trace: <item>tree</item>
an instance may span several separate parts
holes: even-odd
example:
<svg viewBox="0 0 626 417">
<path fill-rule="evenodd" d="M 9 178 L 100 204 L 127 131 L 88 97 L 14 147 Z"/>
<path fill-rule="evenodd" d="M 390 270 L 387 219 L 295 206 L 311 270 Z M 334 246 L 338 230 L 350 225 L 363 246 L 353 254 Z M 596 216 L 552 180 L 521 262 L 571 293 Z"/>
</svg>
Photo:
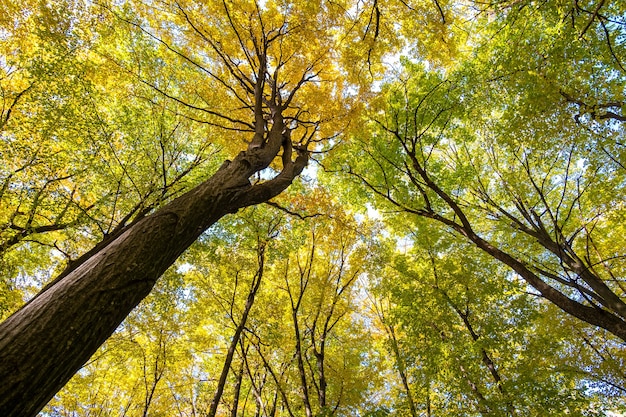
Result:
<svg viewBox="0 0 626 417">
<path fill-rule="evenodd" d="M 344 373 L 352 371 L 345 365 L 351 362 L 347 357 L 348 347 L 338 346 L 339 340 L 349 340 L 349 334 L 340 334 L 344 322 L 351 324 L 354 331 L 359 327 L 347 317 L 355 308 L 353 301 L 357 279 L 364 273 L 360 265 L 368 264 L 367 240 L 364 245 L 355 230 L 355 226 L 342 218 L 340 209 L 334 209 L 335 220 L 327 225 L 322 220 L 312 221 L 310 235 L 305 249 L 285 261 L 282 290 L 286 292 L 289 307 L 288 312 L 292 329 L 299 390 L 305 415 L 333 415 L 350 403 L 349 388 L 351 381 Z M 343 355 L 344 369 L 337 369 L 341 362 L 331 354 Z M 367 230 L 369 226 L 362 224 L 362 230 Z M 329 365 L 334 359 L 334 366 Z"/>
<path fill-rule="evenodd" d="M 222 24 L 236 40 L 231 46 L 216 40 L 212 34 L 194 20 L 196 11 L 188 11 L 178 3 L 171 12 L 187 24 L 186 28 L 212 52 L 220 68 L 217 75 L 161 38 L 151 35 L 154 39 L 186 62 L 208 72 L 245 108 L 239 114 L 252 116 L 253 122 L 220 114 L 212 115 L 250 130 L 252 137 L 246 149 L 231 161 L 226 161 L 208 180 L 149 215 L 137 218 L 130 224 L 118 230 L 81 258 L 0 326 L 3 387 L 1 409 L 4 415 L 34 415 L 94 352 L 128 314 L 149 292 L 158 278 L 198 236 L 223 216 L 244 207 L 266 201 L 283 191 L 301 172 L 308 160 L 308 146 L 313 139 L 319 122 L 302 118 L 303 112 L 310 113 L 312 108 L 297 106 L 296 94 L 310 94 L 309 85 L 320 78 L 318 66 L 325 60 L 323 54 L 310 57 L 293 55 L 290 40 L 308 35 L 302 28 L 291 28 L 288 16 L 280 17 L 278 9 L 262 10 L 252 7 L 234 16 L 225 2 L 221 7 Z M 272 179 L 252 184 L 249 179 L 272 164 L 277 157 L 283 165 L 271 165 L 276 173 Z M 186 107 L 212 113 L 177 98 L 170 92 L 160 89 L 161 93 Z M 129 22 L 143 32 L 150 32 L 139 23 Z"/>
<path fill-rule="evenodd" d="M 552 57 L 562 52 L 579 56 L 589 74 L 606 71 L 623 80 L 621 62 L 613 57 L 612 34 L 607 44 L 602 33 L 586 33 L 593 52 L 563 40 L 579 36 L 575 25 L 559 24 L 559 42 L 538 40 L 539 32 L 549 39 L 552 33 L 547 27 L 562 18 L 563 11 L 543 7 L 519 12 L 509 11 L 493 23 L 496 28 L 504 26 L 505 47 L 498 42 L 477 51 L 475 60 L 468 60 L 464 67 L 443 76 L 406 60 L 400 82 L 388 86 L 385 93 L 387 103 L 372 111 L 369 132 L 357 132 L 357 144 L 340 163 L 372 192 L 402 211 L 429 218 L 465 237 L 480 249 L 511 268 L 542 296 L 573 316 L 626 340 L 626 307 L 621 276 L 623 255 L 617 241 L 607 239 L 607 230 L 622 213 L 624 168 L 618 161 L 621 151 L 618 136 L 623 133 L 623 124 L 615 111 L 621 108 L 621 92 L 614 93 L 613 78 L 600 76 L 584 81 L 567 79 L 562 75 L 575 71 L 567 60 L 556 75 L 551 70 Z M 598 103 L 613 102 L 612 111 L 600 103 L 597 111 L 610 112 L 601 117 L 588 115 L 566 91 L 586 91 Z M 535 45 L 533 49 L 545 55 L 541 62 L 520 62 L 518 49 L 509 50 L 508 43 Z M 543 31 L 524 32 L 521 17 L 532 19 Z M 508 60 L 506 69 L 512 69 L 512 74 L 490 69 L 493 60 Z"/>
</svg>

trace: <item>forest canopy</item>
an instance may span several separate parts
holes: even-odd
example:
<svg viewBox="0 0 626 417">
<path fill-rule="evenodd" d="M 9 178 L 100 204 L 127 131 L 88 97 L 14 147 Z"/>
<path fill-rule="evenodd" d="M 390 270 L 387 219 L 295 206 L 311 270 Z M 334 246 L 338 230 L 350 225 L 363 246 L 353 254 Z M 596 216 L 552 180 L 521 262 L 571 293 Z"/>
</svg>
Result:
<svg viewBox="0 0 626 417">
<path fill-rule="evenodd" d="M 625 1 L 327 0 L 0 0 L 0 380 L 0 416 L 559 416 L 617 416 L 626 414 L 626 5 Z"/>
</svg>

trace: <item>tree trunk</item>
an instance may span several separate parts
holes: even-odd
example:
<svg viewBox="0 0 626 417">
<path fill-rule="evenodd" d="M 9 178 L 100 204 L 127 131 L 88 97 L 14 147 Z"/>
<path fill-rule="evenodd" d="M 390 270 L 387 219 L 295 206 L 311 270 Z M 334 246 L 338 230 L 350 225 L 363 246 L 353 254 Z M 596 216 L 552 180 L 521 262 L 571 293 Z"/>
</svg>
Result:
<svg viewBox="0 0 626 417">
<path fill-rule="evenodd" d="M 211 402 L 209 411 L 206 417 L 215 417 L 226 384 L 226 380 L 229 373 L 234 355 L 242 333 L 247 323 L 247 319 L 252 307 L 263 277 L 265 255 L 265 248 L 264 243 L 260 243 L 258 249 L 258 260 L 259 266 L 257 272 L 254 276 L 240 321 L 237 326 L 235 332 L 228 349 L 214 396 Z"/>
<path fill-rule="evenodd" d="M 395 357 L 396 365 L 407 399 L 407 404 L 408 402 L 410 412 L 412 417 L 416 417 L 418 416 L 417 412 L 408 380 L 405 364 L 400 352 L 394 328 L 392 325 L 388 325 L 384 324 L 391 343 L 393 352 Z"/>
<path fill-rule="evenodd" d="M 239 371 L 237 372 L 236 379 L 235 388 L 234 386 L 233 404 L 231 410 L 231 417 L 237 417 L 238 413 L 240 397 L 241 389 L 245 367 L 244 366 L 244 360 L 242 359 Z"/>
<path fill-rule="evenodd" d="M 275 123 L 263 146 L 240 153 L 232 162 L 228 161 L 209 179 L 184 195 L 133 225 L 71 272 L 43 291 L 0 325 L 0 415 L 4 417 L 22 417 L 35 416 L 81 367 L 114 331 L 136 305 L 149 294 L 156 281 L 197 238 L 200 234 L 226 214 L 235 212 L 240 208 L 266 201 L 283 191 L 303 169 L 307 161 L 307 152 L 299 151 L 295 162 L 283 156 L 283 170 L 272 180 L 252 186 L 248 179 L 256 172 L 268 166 L 283 147 L 283 155 L 291 155 L 291 142 L 287 139 L 282 122 Z"/>
<path fill-rule="evenodd" d="M 302 393 L 302 398 L 306 417 L 312 417 L 313 415 L 310 398 L 304 363 L 302 348 L 302 341 L 297 316 L 297 311 L 295 308 L 292 312 L 292 317 L 294 325 L 295 346 L 297 362 L 298 372 L 300 377 Z"/>
</svg>

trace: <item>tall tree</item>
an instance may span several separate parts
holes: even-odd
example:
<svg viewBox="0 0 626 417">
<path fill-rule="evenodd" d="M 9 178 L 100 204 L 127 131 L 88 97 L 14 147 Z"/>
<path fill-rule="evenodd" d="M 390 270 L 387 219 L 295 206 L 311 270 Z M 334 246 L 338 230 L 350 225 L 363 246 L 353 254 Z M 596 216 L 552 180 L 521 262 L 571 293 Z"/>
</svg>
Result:
<svg viewBox="0 0 626 417">
<path fill-rule="evenodd" d="M 315 102 L 304 105 L 297 95 L 309 96 L 322 88 L 325 94 L 335 94 L 320 82 L 325 78 L 319 73 L 327 57 L 325 46 L 309 49 L 307 54 L 299 53 L 301 42 L 317 30 L 295 9 L 281 9 L 275 5 L 262 9 L 253 3 L 238 3 L 236 8 L 227 3 L 215 4 L 211 15 L 220 20 L 209 26 L 197 19 L 205 12 L 198 5 L 171 4 L 166 12 L 188 34 L 187 43 L 176 37 L 168 38 L 160 25 L 164 20 L 130 19 L 112 8 L 110 18 L 124 23 L 182 61 L 202 71 L 211 81 L 193 92 L 201 97 L 208 85 L 221 85 L 225 95 L 239 103 L 239 110 L 226 115 L 195 104 L 182 95 L 181 85 L 172 91 L 145 78 L 141 72 L 131 70 L 141 81 L 188 110 L 208 114 L 208 122 L 215 124 L 231 123 L 234 129 L 249 131 L 248 146 L 231 161 L 227 160 L 208 180 L 155 212 L 117 230 L 91 251 L 75 262 L 61 275 L 24 306 L 0 325 L 1 342 L 0 347 L 2 386 L 0 409 L 3 415 L 34 415 L 95 351 L 129 313 L 149 292 L 158 278 L 198 236 L 223 216 L 244 207 L 266 201 L 283 191 L 301 172 L 308 160 L 308 149 L 320 125 L 320 120 L 315 118 Z M 250 182 L 250 177 L 271 166 L 273 174 L 270 180 Z M 154 17 L 154 10 L 146 10 L 146 16 Z"/>
<path fill-rule="evenodd" d="M 615 86 L 616 80 L 625 80 L 621 62 L 612 52 L 624 45 L 612 43 L 616 35 L 600 20 L 589 25 L 607 30 L 584 34 L 585 42 L 572 42 L 582 36 L 575 25 L 563 22 L 563 10 L 545 6 L 517 11 L 506 9 L 489 24 L 494 40 L 476 50 L 473 57 L 456 70 L 443 74 L 406 61 L 401 80 L 385 89 L 382 107 L 372 110 L 369 132 L 358 131 L 349 154 L 342 154 L 341 164 L 373 193 L 404 212 L 428 218 L 461 235 L 494 258 L 511 268 L 542 296 L 570 314 L 626 341 L 626 305 L 623 288 L 623 252 L 607 232 L 622 212 L 624 168 L 619 159 L 623 151 L 619 137 L 625 132 L 621 117 L 623 92 Z M 598 107 L 595 114 L 569 94 L 571 90 L 587 96 Z M 509 45 L 534 45 L 527 50 L 544 56 L 539 62 Z M 492 70 L 494 60 L 504 66 Z M 527 30 L 531 20 L 536 29 Z M 609 17 L 618 11 L 608 9 Z"/>
</svg>

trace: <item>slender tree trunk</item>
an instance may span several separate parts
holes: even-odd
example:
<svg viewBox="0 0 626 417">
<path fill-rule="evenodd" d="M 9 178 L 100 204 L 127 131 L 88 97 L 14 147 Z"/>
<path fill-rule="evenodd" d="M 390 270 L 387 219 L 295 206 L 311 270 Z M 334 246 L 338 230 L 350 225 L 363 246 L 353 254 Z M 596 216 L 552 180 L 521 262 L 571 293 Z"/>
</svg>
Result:
<svg viewBox="0 0 626 417">
<path fill-rule="evenodd" d="M 297 365 L 301 386 L 301 395 L 306 417 L 312 417 L 313 415 L 308 384 L 304 362 L 304 354 L 302 346 L 302 339 L 298 317 L 299 310 L 309 281 L 315 256 L 315 234 L 313 231 L 313 238 L 309 256 L 304 267 L 298 263 L 299 275 L 299 290 L 296 298 L 294 299 L 288 279 L 289 271 L 289 266 L 287 262 L 284 279 L 285 279 L 286 287 L 290 301 L 295 343 L 295 356 L 297 360 Z"/>
<path fill-rule="evenodd" d="M 268 417 L 275 417 L 276 415 L 278 400 L 278 390 L 276 390 L 274 394 L 274 395 L 270 409 L 268 413 Z"/>
<path fill-rule="evenodd" d="M 409 385 L 403 358 L 402 359 L 394 329 L 391 325 L 385 325 L 388 335 L 392 345 L 392 349 L 396 360 L 396 364 L 401 380 L 403 386 L 406 394 L 410 412 L 412 417 L 418 417 L 417 411 L 415 405 L 410 387 Z"/>
<path fill-rule="evenodd" d="M 479 413 L 484 414 L 490 414 L 491 412 L 488 401 L 484 396 L 477 385 L 468 373 L 463 364 L 459 356 L 456 355 L 452 357 L 456 362 L 459 368 L 461 376 L 467 383 L 471 391 L 475 396 L 478 403 L 478 407 Z M 444 331 L 439 330 L 436 324 L 432 323 L 431 324 L 434 328 L 439 331 L 441 339 L 445 344 L 449 339 L 446 335 Z"/>
<path fill-rule="evenodd" d="M 295 345 L 298 370 L 301 383 L 303 404 L 305 408 L 306 417 L 311 417 L 313 416 L 308 386 L 304 364 L 300 331 L 297 315 L 297 311 L 295 308 L 292 312 L 292 316 L 294 327 Z"/>
<path fill-rule="evenodd" d="M 231 417 L 237 417 L 238 413 L 239 403 L 242 383 L 244 371 L 245 370 L 244 363 L 243 359 L 242 359 L 240 367 L 236 377 L 236 383 L 234 389 L 234 398 L 233 405 L 231 409 Z"/>
<path fill-rule="evenodd" d="M 457 356 L 457 360 L 461 374 L 466 381 L 470 388 L 472 392 L 476 397 L 478 405 L 479 412 L 482 414 L 490 414 L 491 410 L 486 399 L 479 389 L 477 385 L 470 377 L 465 368 Z"/>
<path fill-rule="evenodd" d="M 247 298 L 242 316 L 238 324 L 228 350 L 219 380 L 218 385 L 210 406 L 208 417 L 215 417 L 220 400 L 223 393 L 227 378 L 236 348 L 244 328 L 246 324 L 249 313 L 254 303 L 254 300 L 260 286 L 263 275 L 264 263 L 264 259 L 265 248 L 263 243 L 260 243 L 258 249 L 258 262 L 259 264 L 257 272 L 254 277 Z"/>
<path fill-rule="evenodd" d="M 314 354 L 316 359 L 316 363 L 319 381 L 319 388 L 318 397 L 319 405 L 322 410 L 326 408 L 327 381 L 326 379 L 324 361 L 325 357 L 324 350 L 323 346 L 320 352 L 314 351 Z"/>
<path fill-rule="evenodd" d="M 250 393 L 251 391 L 255 401 L 255 408 L 256 410 L 255 415 L 260 414 L 266 415 L 265 406 L 262 396 L 262 390 L 264 389 L 267 376 L 267 373 L 264 374 L 259 384 L 255 383 L 255 376 L 252 372 L 249 366 L 247 352 L 247 347 L 245 350 L 243 347 L 243 343 L 240 342 L 241 348 L 244 353 L 243 360 L 250 382 L 251 387 L 249 391 Z M 244 408 L 244 414 L 246 409 Z"/>
<path fill-rule="evenodd" d="M 143 351 L 143 367 L 145 392 L 144 399 L 144 405 L 142 417 L 149 417 L 149 409 L 158 385 L 163 376 L 167 362 L 166 342 L 163 338 L 163 328 L 159 333 L 159 346 L 156 357 L 154 359 L 154 366 L 152 374 L 152 380 L 150 384 L 148 382 L 148 370 L 145 351 Z"/>
<path fill-rule="evenodd" d="M 283 378 L 283 373 L 280 374 L 280 380 L 263 354 L 261 348 L 259 344 L 253 344 L 258 353 L 262 361 L 265 368 L 270 374 L 276 385 L 277 391 L 280 395 L 282 402 L 282 409 L 287 411 L 288 415 L 291 417 L 295 417 L 290 407 L 289 398 L 282 385 L 281 381 Z M 274 409 L 274 413 L 277 411 Z M 250 376 L 250 372 L 248 371 L 248 372 Z"/>
<path fill-rule="evenodd" d="M 283 171 L 272 180 L 252 186 L 248 179 L 255 173 L 269 165 L 283 147 L 285 153 L 291 154 L 291 142 L 285 139 L 283 120 L 276 120 L 263 147 L 241 152 L 232 162 L 228 161 L 209 179 L 194 189 L 133 225 L 71 272 L 43 291 L 24 307 L 0 324 L 0 413 L 4 417 L 34 417 L 114 331 L 136 305 L 149 294 L 156 281 L 197 238 L 203 232 L 222 217 L 243 207 L 266 201 L 284 190 L 303 169 L 307 160 L 307 152 L 300 151 L 295 161 L 283 157 Z"/>
<path fill-rule="evenodd" d="M 516 410 L 508 394 L 504 388 L 502 379 L 493 361 L 483 346 L 480 349 L 483 364 L 487 367 L 499 391 L 505 399 L 508 412 L 511 415 L 517 415 Z M 444 292 L 445 297 L 464 323 L 473 341 L 477 343 L 479 336 L 474 330 L 470 322 L 467 314 L 462 312 L 457 306 L 453 304 L 449 296 Z"/>
<path fill-rule="evenodd" d="M 431 407 L 432 409 L 431 402 L 431 385 L 430 380 L 429 380 L 426 387 L 426 417 L 430 417 L 432 416 L 432 412 Z"/>
<path fill-rule="evenodd" d="M 441 294 L 463 322 L 471 337 L 474 342 L 477 342 L 480 337 L 475 331 L 469 319 L 469 307 L 466 307 L 466 311 L 462 311 L 453 301 L 446 291 L 438 287 L 437 282 L 439 282 L 439 275 L 437 266 L 433 252 L 429 248 L 429 256 L 432 266 L 435 279 L 435 283 L 432 287 Z M 511 400 L 505 391 L 502 379 L 493 361 L 484 347 L 480 347 L 481 353 L 482 361 L 489 371 L 499 391 L 505 399 L 507 405 L 507 409 L 510 415 L 516 415 L 516 411 Z"/>
</svg>

